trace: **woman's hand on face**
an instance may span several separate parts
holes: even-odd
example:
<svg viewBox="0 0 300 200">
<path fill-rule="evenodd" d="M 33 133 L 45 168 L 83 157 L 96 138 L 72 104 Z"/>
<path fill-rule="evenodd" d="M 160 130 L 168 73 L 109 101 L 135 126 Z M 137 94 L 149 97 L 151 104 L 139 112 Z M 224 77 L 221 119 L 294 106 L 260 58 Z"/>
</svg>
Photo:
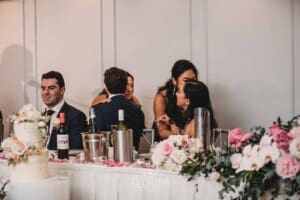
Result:
<svg viewBox="0 0 300 200">
<path fill-rule="evenodd" d="M 178 126 L 177 127 L 175 123 L 171 123 L 170 126 L 170 127 L 172 134 L 176 135 L 180 134 L 180 128 Z"/>
<path fill-rule="evenodd" d="M 167 114 L 165 114 L 161 116 L 156 119 L 157 126 L 159 126 L 160 123 L 169 124 L 170 123 L 170 119 Z"/>
</svg>

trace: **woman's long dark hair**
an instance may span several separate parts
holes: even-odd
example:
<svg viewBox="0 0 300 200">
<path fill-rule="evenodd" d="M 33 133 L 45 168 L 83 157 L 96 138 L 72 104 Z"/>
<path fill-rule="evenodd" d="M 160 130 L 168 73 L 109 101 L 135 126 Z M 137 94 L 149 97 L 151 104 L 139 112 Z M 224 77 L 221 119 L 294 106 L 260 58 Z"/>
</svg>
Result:
<svg viewBox="0 0 300 200">
<path fill-rule="evenodd" d="M 186 82 L 185 80 L 184 93 L 186 98 L 189 99 L 190 103 L 186 111 L 185 110 L 184 119 L 185 123 L 187 123 L 193 119 L 194 117 L 194 109 L 200 107 L 208 109 L 210 113 L 210 116 L 211 128 L 217 128 L 217 123 L 214 117 L 214 114 L 211 102 L 208 88 L 203 82 L 195 80 L 187 80 Z"/>
<path fill-rule="evenodd" d="M 184 128 L 184 124 L 185 125 L 183 120 L 182 113 L 178 107 L 177 108 L 176 87 L 173 83 L 172 80 L 173 77 L 176 80 L 178 80 L 179 76 L 188 70 L 192 70 L 195 74 L 197 79 L 198 75 L 198 72 L 194 64 L 187 60 L 181 59 L 182 60 L 177 60 L 174 64 L 172 68 L 172 78 L 167 81 L 164 86 L 162 86 L 158 89 L 158 93 L 162 91 L 162 90 L 166 90 L 166 112 L 172 121 L 174 121 L 177 126 L 181 128 Z"/>
</svg>

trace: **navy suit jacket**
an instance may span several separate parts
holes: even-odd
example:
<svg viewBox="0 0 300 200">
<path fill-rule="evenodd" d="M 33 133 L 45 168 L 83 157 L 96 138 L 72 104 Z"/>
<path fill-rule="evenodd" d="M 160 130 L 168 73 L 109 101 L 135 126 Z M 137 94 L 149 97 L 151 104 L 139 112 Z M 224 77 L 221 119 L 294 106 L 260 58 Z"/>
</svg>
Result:
<svg viewBox="0 0 300 200">
<path fill-rule="evenodd" d="M 145 119 L 144 114 L 140 107 L 133 104 L 126 99 L 124 95 L 119 95 L 112 97 L 110 102 L 104 103 L 100 103 L 94 106 L 96 118 L 96 125 L 98 131 L 111 131 L 111 125 L 115 125 L 118 124 L 118 110 L 123 108 L 124 112 L 124 119 L 125 123 L 128 128 L 133 130 L 133 143 L 136 149 L 138 149 L 139 141 L 142 131 L 145 126 Z"/>
<path fill-rule="evenodd" d="M 88 131 L 87 121 L 86 118 L 85 114 L 81 111 L 70 105 L 65 102 L 63 106 L 59 112 L 57 116 L 58 117 L 61 112 L 65 113 L 65 124 L 67 131 L 69 135 L 69 141 L 70 149 L 81 149 L 83 148 L 82 143 L 82 138 L 81 133 L 84 132 Z M 54 127 L 52 131 L 51 137 L 48 145 L 48 149 L 52 150 L 56 150 L 57 148 L 57 128 Z"/>
</svg>

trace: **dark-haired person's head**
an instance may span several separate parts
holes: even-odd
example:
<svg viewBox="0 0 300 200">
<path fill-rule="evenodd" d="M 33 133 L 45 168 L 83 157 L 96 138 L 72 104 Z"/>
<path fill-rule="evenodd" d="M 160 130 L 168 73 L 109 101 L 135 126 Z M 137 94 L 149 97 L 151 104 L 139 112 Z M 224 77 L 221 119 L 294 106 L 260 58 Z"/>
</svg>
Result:
<svg viewBox="0 0 300 200">
<path fill-rule="evenodd" d="M 127 79 L 128 73 L 125 71 L 119 68 L 115 67 L 110 67 L 112 68 L 107 69 L 104 74 L 104 82 L 109 93 L 112 94 L 124 94 L 126 90 L 127 84 Z"/>
<path fill-rule="evenodd" d="M 212 114 L 212 108 L 208 88 L 203 82 L 195 80 L 186 80 L 184 85 L 181 86 L 178 90 L 176 94 L 177 96 L 177 106 L 181 108 L 185 111 L 188 116 L 187 117 L 191 119 L 193 118 L 193 112 L 195 108 L 200 107 L 207 108 Z"/>
<path fill-rule="evenodd" d="M 65 83 L 62 74 L 56 71 L 49 71 L 49 72 L 42 74 L 41 83 L 41 96 L 44 103 L 50 108 L 51 108 L 57 105 L 63 98 L 65 90 Z"/>
<path fill-rule="evenodd" d="M 198 72 L 196 68 L 193 63 L 187 60 L 181 59 L 182 60 L 177 60 L 174 64 L 172 68 L 172 81 L 175 86 L 177 86 L 177 88 L 184 83 L 184 81 L 188 79 L 192 79 L 197 80 L 198 74 Z"/>
<path fill-rule="evenodd" d="M 61 73 L 56 71 L 49 71 L 49 72 L 42 74 L 42 80 L 45 79 L 55 79 L 57 80 L 57 84 L 58 84 L 60 88 L 65 87 L 65 82 L 63 77 Z"/>
<path fill-rule="evenodd" d="M 202 82 L 200 81 L 191 80 L 187 80 L 184 87 L 184 91 L 186 98 L 188 98 L 190 101 L 190 108 L 193 109 L 198 107 L 202 107 L 206 108 L 210 107 L 210 99 L 208 87 Z"/>
<path fill-rule="evenodd" d="M 131 99 L 133 98 L 134 88 L 134 79 L 133 75 L 128 72 L 127 73 L 127 85 L 125 93 L 125 97 L 130 100 Z"/>
</svg>

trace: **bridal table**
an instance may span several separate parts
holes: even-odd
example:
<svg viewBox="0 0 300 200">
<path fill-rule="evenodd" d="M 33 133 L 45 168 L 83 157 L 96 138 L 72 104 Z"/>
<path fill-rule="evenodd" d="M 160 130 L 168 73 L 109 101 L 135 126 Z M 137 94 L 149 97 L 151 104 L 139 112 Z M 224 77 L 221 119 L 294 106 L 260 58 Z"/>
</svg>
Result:
<svg viewBox="0 0 300 200">
<path fill-rule="evenodd" d="M 221 184 L 217 182 L 208 180 L 200 177 L 192 181 L 187 181 L 187 177 L 182 176 L 177 173 L 152 169 L 133 167 L 111 167 L 98 164 L 76 163 L 69 162 L 65 163 L 49 162 L 49 171 L 50 177 L 69 177 L 70 181 L 71 200 L 162 200 L 183 200 L 181 199 L 190 200 L 200 199 L 207 200 L 218 200 L 218 192 L 221 188 Z M 0 160 L 0 177 L 9 177 L 9 169 L 5 160 Z"/>
</svg>

